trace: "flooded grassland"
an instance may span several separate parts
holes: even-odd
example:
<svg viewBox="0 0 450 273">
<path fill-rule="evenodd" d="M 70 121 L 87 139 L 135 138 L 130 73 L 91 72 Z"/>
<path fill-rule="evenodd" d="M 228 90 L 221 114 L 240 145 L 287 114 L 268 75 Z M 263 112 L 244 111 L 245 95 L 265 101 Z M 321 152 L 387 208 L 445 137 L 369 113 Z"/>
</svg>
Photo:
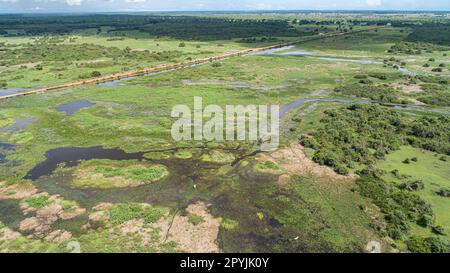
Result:
<svg viewBox="0 0 450 273">
<path fill-rule="evenodd" d="M 350 252 L 364 251 L 368 241 L 379 241 L 384 251 L 395 249 L 392 240 L 377 233 L 371 225 L 373 219 L 380 217 L 380 210 L 356 191 L 357 174 L 340 175 L 330 168 L 315 163 L 311 158 L 312 151 L 301 146 L 293 133 L 292 124 L 307 116 L 306 130 L 322 117 L 327 108 L 333 109 L 350 104 L 369 104 L 373 100 L 363 96 L 348 96 L 334 92 L 337 85 L 357 84 L 356 74 L 385 73 L 389 81 L 373 78 L 373 84 L 405 85 L 410 82 L 400 71 L 372 62 L 342 62 L 343 55 L 331 59 L 316 58 L 309 50 L 300 54 L 277 52 L 226 60 L 217 65 L 207 64 L 156 75 L 133 78 L 119 83 L 86 86 L 44 94 L 0 101 L 0 251 L 38 251 L 59 252 L 70 251 L 69 242 L 78 242 L 85 252 Z M 211 104 L 277 104 L 282 106 L 282 136 L 280 148 L 272 153 L 260 153 L 258 143 L 240 142 L 174 142 L 169 132 L 174 119 L 169 116 L 172 106 L 179 104 L 193 106 L 193 96 L 202 96 L 204 105 Z M 418 94 L 398 92 L 398 96 L 406 101 Z M 362 60 L 378 59 L 376 54 Z"/>
</svg>

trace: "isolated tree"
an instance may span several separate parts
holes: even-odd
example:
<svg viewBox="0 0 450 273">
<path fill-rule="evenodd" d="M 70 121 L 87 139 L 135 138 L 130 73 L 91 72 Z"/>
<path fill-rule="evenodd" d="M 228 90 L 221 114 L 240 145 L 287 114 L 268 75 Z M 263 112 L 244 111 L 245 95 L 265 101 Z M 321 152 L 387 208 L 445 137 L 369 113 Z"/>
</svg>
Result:
<svg viewBox="0 0 450 273">
<path fill-rule="evenodd" d="M 92 77 L 97 77 L 101 76 L 101 73 L 98 71 L 95 71 L 91 72 L 91 74 Z"/>
</svg>

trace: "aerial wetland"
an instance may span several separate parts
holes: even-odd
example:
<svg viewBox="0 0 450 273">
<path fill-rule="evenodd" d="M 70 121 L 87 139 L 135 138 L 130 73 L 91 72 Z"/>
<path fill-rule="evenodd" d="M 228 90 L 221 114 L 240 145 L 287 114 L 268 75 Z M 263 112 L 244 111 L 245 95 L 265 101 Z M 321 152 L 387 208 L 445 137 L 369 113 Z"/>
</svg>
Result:
<svg viewBox="0 0 450 273">
<path fill-rule="evenodd" d="M 163 64 L 211 57 L 244 50 L 282 44 L 277 48 L 129 77 L 0 100 L 0 252 L 69 252 L 68 242 L 78 242 L 83 252 L 370 252 L 368 245 L 375 241 L 383 252 L 449 252 L 450 228 L 450 157 L 450 48 L 448 16 L 433 20 L 417 13 L 408 16 L 364 14 L 356 21 L 351 13 L 318 19 L 307 13 L 278 14 L 265 19 L 265 14 L 252 14 L 252 19 L 244 20 L 232 13 L 210 17 L 149 15 L 55 16 L 59 24 L 50 26 L 45 17 L 0 16 L 0 97 L 76 81 Z M 261 150 L 259 141 L 173 140 L 171 109 L 176 105 L 193 106 L 194 97 L 202 97 L 204 105 L 279 105 L 280 146 L 272 151 Z M 60 27 L 77 22 L 77 29 Z M 33 20 L 35 27 L 29 28 L 26 20 Z"/>
</svg>

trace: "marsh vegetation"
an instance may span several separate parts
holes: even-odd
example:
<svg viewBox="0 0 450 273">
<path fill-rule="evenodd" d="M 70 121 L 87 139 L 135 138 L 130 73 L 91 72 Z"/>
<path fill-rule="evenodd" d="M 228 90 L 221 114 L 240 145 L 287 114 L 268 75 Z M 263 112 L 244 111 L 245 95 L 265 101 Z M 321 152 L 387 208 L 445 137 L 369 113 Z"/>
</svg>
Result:
<svg viewBox="0 0 450 273">
<path fill-rule="evenodd" d="M 84 252 L 363 252 L 368 242 L 379 241 L 384 252 L 449 252 L 450 99 L 448 18 L 443 17 L 432 21 L 429 17 L 415 14 L 407 16 L 367 14 L 325 14 L 319 18 L 308 13 L 270 14 L 226 14 L 57 16 L 0 16 L 0 95 L 164 63 L 213 56 L 227 52 L 302 39 L 306 41 L 288 48 L 209 63 L 100 85 L 93 84 L 0 101 L 0 252 L 67 252 L 67 241 L 79 241 Z M 276 104 L 281 106 L 281 145 L 275 152 L 260 152 L 257 144 L 249 141 L 174 141 L 169 133 L 174 120 L 170 115 L 172 107 L 179 104 L 192 105 L 194 96 L 203 97 L 203 105 Z M 375 27 L 379 29 L 317 40 L 325 34 L 340 34 Z"/>
</svg>

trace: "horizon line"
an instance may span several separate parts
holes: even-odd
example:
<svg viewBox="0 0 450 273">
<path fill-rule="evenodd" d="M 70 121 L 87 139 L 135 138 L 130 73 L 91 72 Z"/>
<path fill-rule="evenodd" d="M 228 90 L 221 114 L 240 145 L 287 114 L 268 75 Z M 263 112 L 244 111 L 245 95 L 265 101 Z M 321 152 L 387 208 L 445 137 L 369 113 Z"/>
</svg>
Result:
<svg viewBox="0 0 450 273">
<path fill-rule="evenodd" d="M 125 10 L 103 11 L 88 10 L 84 11 L 53 10 L 36 10 L 18 11 L 14 11 L 0 12 L 0 15 L 19 14 L 65 14 L 69 13 L 76 14 L 90 14 L 94 13 L 98 14 L 105 13 L 103 14 L 112 13 L 191 13 L 198 13 L 203 12 L 218 13 L 259 13 L 282 12 L 351 12 L 378 12 L 413 13 L 425 12 L 426 13 L 441 13 L 450 12 L 450 8 L 447 10 L 421 9 L 400 10 L 398 9 L 271 9 L 239 10 Z"/>
</svg>

